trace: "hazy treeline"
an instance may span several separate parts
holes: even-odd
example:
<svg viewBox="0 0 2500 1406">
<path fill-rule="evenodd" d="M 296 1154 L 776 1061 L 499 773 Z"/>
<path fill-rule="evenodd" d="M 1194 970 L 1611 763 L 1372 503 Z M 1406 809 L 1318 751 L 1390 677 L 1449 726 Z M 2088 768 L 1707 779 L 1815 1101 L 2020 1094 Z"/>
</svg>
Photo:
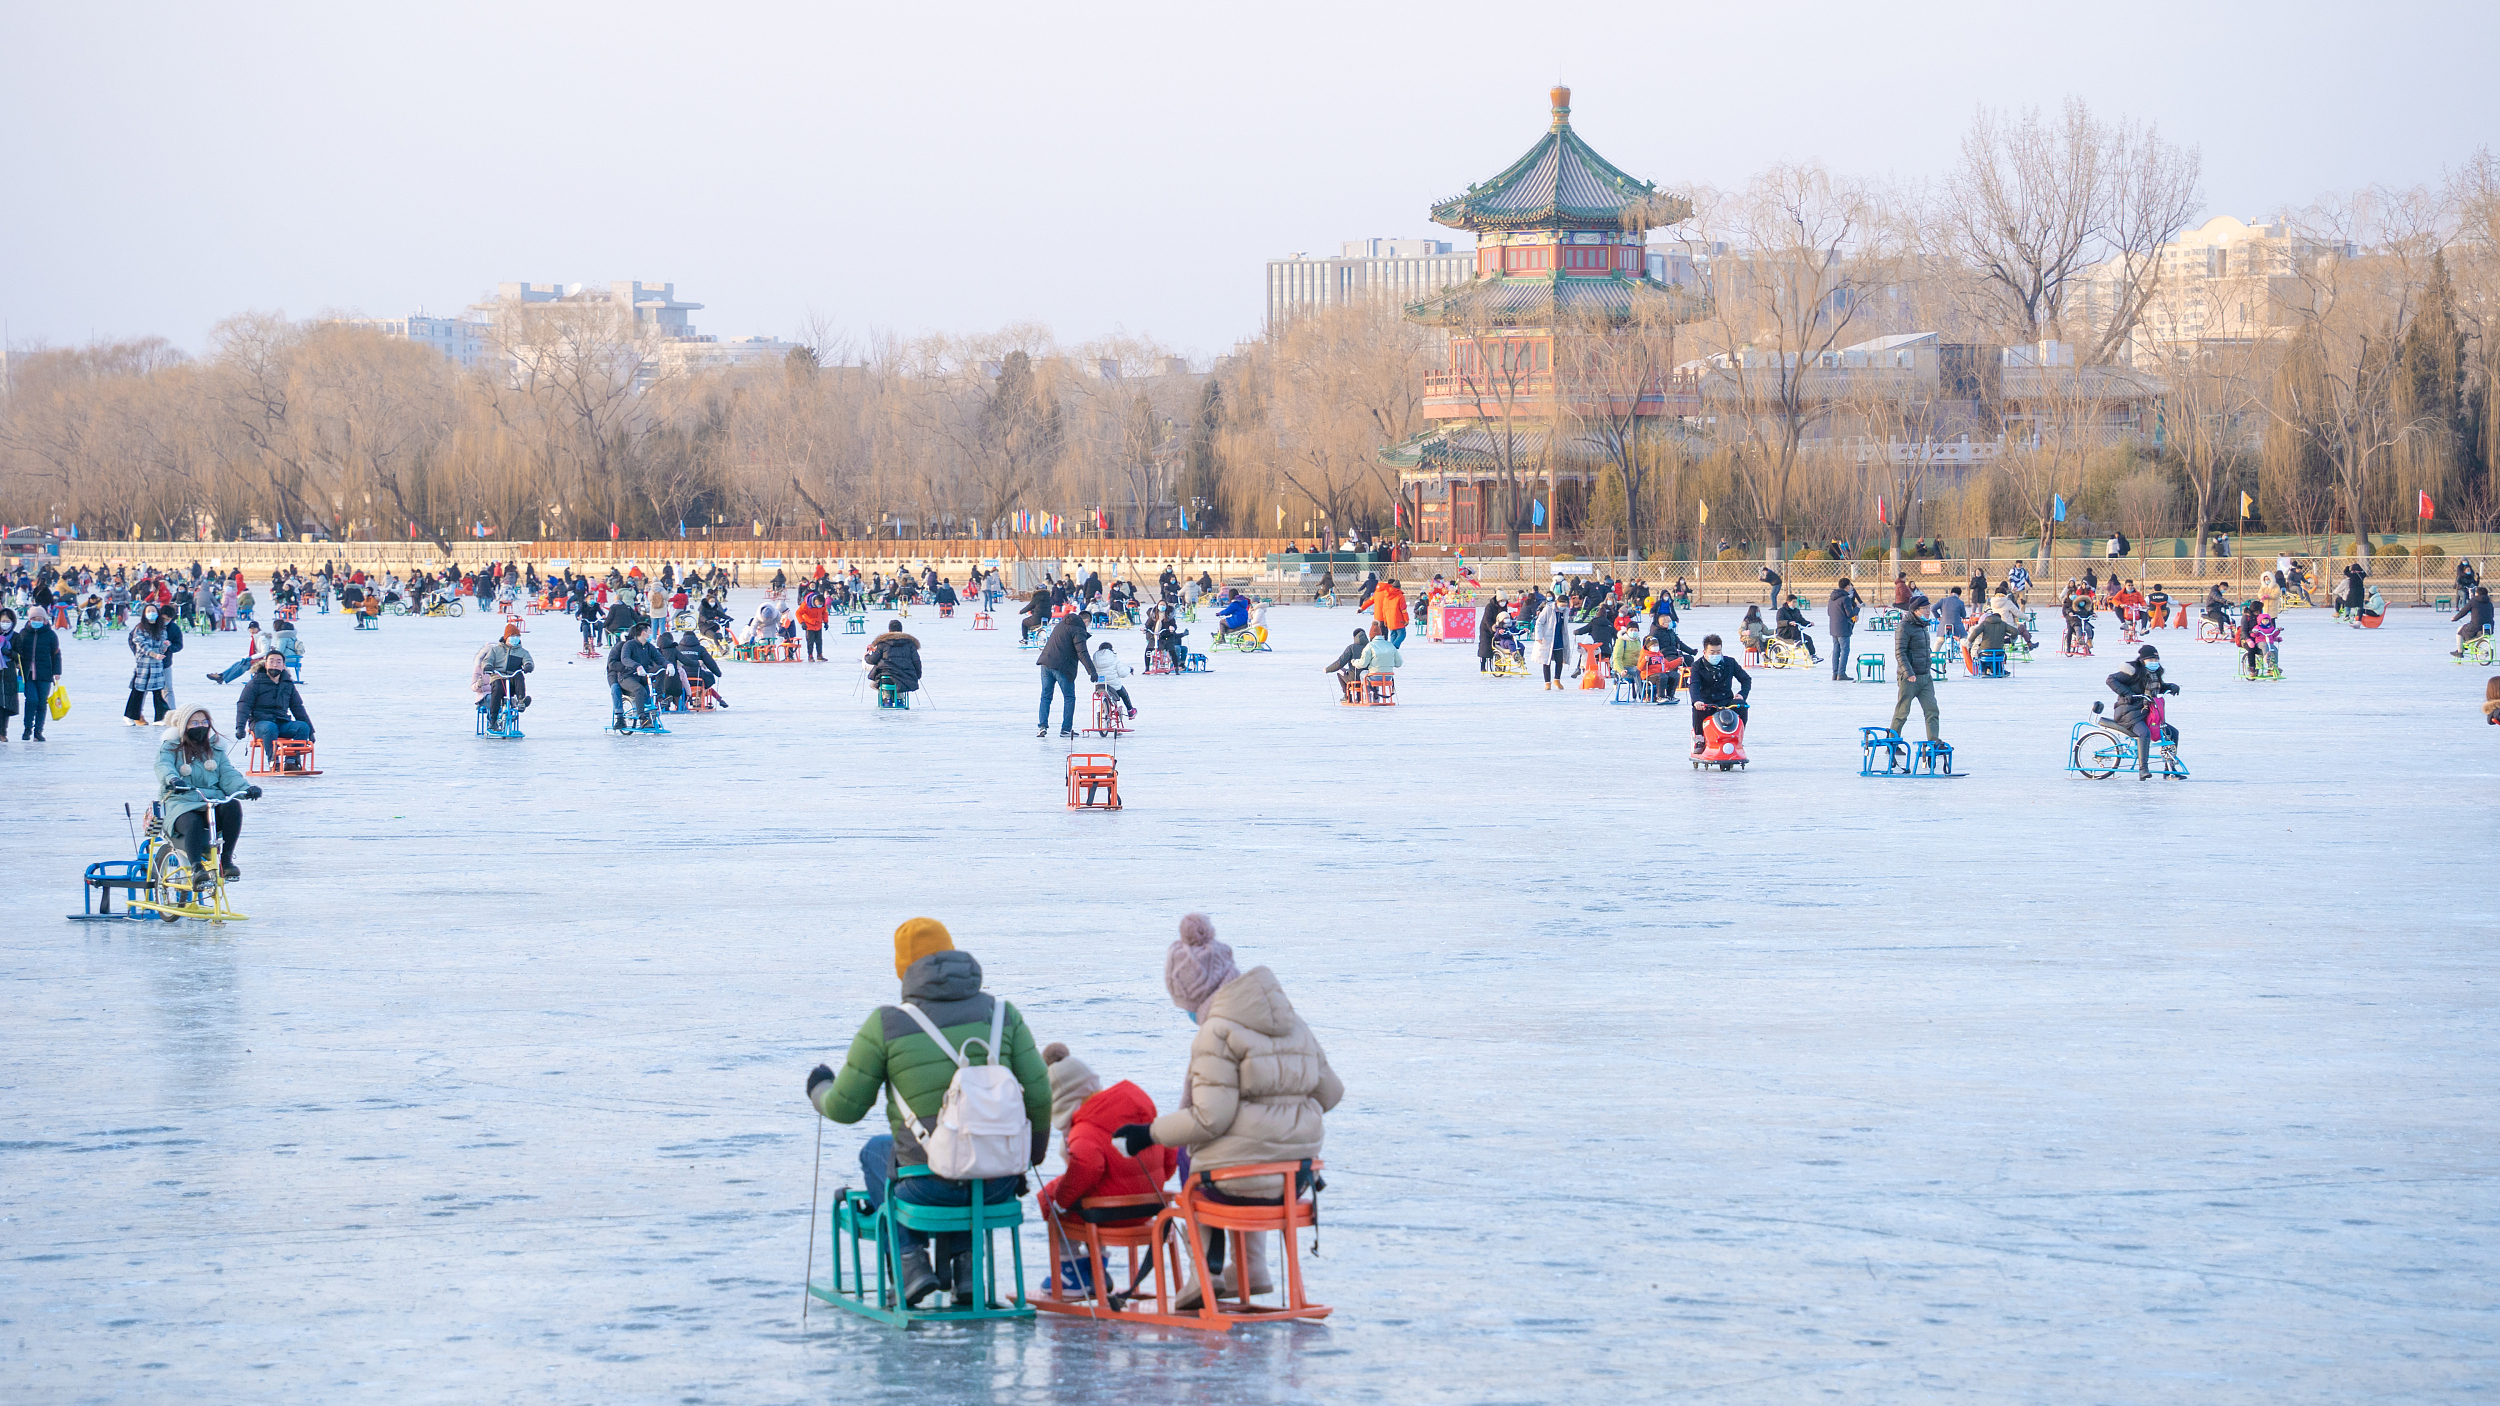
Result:
<svg viewBox="0 0 2500 1406">
<path fill-rule="evenodd" d="M 2490 530 L 2500 512 L 2500 163 L 2479 152 L 2436 190 L 2369 190 L 2286 214 L 2275 261 L 2227 281 L 2172 278 L 2157 253 L 2201 214 L 2196 153 L 2070 104 L 2061 114 L 1981 115 L 1951 176 L 1929 188 L 1881 188 L 1811 167 L 1778 167 L 1735 191 L 1694 191 L 1692 218 L 1650 236 L 1692 254 L 1691 298 L 1553 369 L 1540 389 L 1484 397 L 1495 418 L 1561 420 L 1607 464 L 1564 532 L 1596 551 L 1927 535 L 1963 538 L 2037 531 L 2063 498 L 2072 531 L 2115 525 L 2142 538 L 2239 525 L 2239 493 L 2253 495 L 2252 528 L 2300 532 L 2411 529 L 2417 492 L 2433 496 L 2440 525 Z M 1378 453 L 1422 430 L 1426 376 L 1449 368 L 1444 338 L 1378 303 L 1298 316 L 1199 371 L 1135 338 L 1059 347 L 1044 328 L 847 342 L 818 331 L 782 364 L 728 368 L 686 360 L 607 304 L 558 302 L 500 309 L 492 356 L 468 373 L 434 351 L 337 322 L 252 313 L 223 322 L 197 357 L 154 338 L 14 351 L 0 410 L 0 521 L 153 539 L 311 532 L 355 538 L 557 537 L 792 536 L 999 536 L 1023 513 L 1057 513 L 1076 532 L 1101 512 L 1122 533 L 1249 532 L 1392 531 L 1399 484 Z M 1840 348 L 1913 329 L 1993 346 L 2064 342 L 2079 365 L 2071 415 L 2037 398 L 2001 456 L 1973 466 L 1905 465 L 1864 445 L 1917 438 L 1934 407 L 1892 380 L 1817 374 Z M 1701 418 L 1634 427 L 1590 391 L 1673 375 L 1703 359 Z M 2110 424 L 2090 387 L 2132 377 L 2157 404 L 2155 434 Z M 1533 486 L 1555 439 L 1501 470 Z M 2155 336 L 2195 317 L 2207 336 Z"/>
</svg>

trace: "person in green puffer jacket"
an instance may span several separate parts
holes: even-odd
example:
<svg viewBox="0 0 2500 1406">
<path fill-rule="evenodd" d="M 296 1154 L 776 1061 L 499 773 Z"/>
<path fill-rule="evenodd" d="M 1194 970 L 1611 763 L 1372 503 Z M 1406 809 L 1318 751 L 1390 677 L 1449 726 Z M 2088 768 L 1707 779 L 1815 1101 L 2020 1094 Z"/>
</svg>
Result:
<svg viewBox="0 0 2500 1406">
<path fill-rule="evenodd" d="M 821 1063 L 810 1072 L 805 1091 L 820 1115 L 841 1124 L 857 1123 L 882 1101 L 891 1133 L 870 1138 L 859 1154 L 870 1204 L 881 1205 L 890 1188 L 898 1199 L 920 1205 L 961 1206 L 970 1204 L 969 1185 L 924 1173 L 895 1177 L 897 1167 L 926 1167 L 929 1158 L 903 1115 L 933 1127 L 958 1065 L 909 1014 L 889 1005 L 871 1013 L 854 1038 L 839 1075 Z M 956 951 L 946 928 L 931 918 L 913 918 L 895 930 L 896 967 L 904 1001 L 918 1008 L 958 1051 L 968 1038 L 986 1044 L 997 998 L 982 991 L 982 970 L 972 954 Z M 1048 1151 L 1052 1095 L 1045 1061 L 1021 1015 L 1010 1002 L 1005 1011 L 1000 1053 L 1022 1093 L 1033 1139 L 1028 1162 L 1038 1166 Z M 969 1279 L 968 1234 L 939 1234 L 937 1268 L 933 1268 L 925 1237 L 905 1229 L 906 1247 L 901 1256 L 904 1300 L 912 1307 L 941 1287 L 963 1302 L 979 1290 Z M 1018 1174 L 984 1182 L 984 1203 L 1007 1203 L 1025 1192 L 1024 1178 Z"/>
</svg>

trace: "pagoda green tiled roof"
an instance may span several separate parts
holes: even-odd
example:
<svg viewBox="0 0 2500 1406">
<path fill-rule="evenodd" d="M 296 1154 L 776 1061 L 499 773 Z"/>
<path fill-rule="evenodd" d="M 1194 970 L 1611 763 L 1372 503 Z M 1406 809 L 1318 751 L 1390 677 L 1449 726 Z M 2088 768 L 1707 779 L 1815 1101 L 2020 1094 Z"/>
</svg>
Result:
<svg viewBox="0 0 2500 1406">
<path fill-rule="evenodd" d="M 1569 123 L 1569 89 L 1554 89 L 1553 122 L 1549 132 L 1523 156 L 1494 177 L 1432 207 L 1431 218 L 1438 223 L 1475 232 L 1570 227 L 1643 230 L 1679 222 L 1690 216 L 1690 201 L 1660 191 L 1609 163 L 1576 134 Z"/>
</svg>

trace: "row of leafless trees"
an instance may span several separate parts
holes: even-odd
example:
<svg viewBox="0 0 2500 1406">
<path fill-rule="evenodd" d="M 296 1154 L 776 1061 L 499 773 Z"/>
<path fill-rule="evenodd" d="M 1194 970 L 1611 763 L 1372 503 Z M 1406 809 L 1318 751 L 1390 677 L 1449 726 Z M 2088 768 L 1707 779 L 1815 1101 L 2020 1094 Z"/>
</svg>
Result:
<svg viewBox="0 0 2500 1406">
<path fill-rule="evenodd" d="M 999 536 L 1048 516 L 1069 532 L 1385 533 L 1412 507 L 1380 452 L 1426 429 L 1427 378 L 1470 402 L 1512 541 L 1547 506 L 1568 540 L 1605 551 L 1716 550 L 1720 538 L 1766 546 L 2122 528 L 2139 537 L 2240 526 L 2272 530 L 2368 532 L 2410 527 L 2418 493 L 2430 494 L 2441 524 L 2489 528 L 2500 509 L 2500 163 L 2480 153 L 2437 191 L 2367 191 L 2282 217 L 2285 231 L 2225 278 L 2168 266 L 2162 254 L 2199 210 L 2197 155 L 2071 102 L 2060 113 L 1982 114 L 1951 177 L 1928 189 L 1884 189 L 1805 165 L 1774 168 L 1739 190 L 1695 192 L 1690 217 L 1646 233 L 1679 254 L 1679 289 L 1643 291 L 1627 325 L 1516 326 L 1488 312 L 1443 332 L 1373 304 L 1296 317 L 1198 372 L 1142 341 L 1057 347 L 1045 329 L 845 343 L 822 331 L 776 365 L 714 365 L 703 345 L 661 343 L 614 304 L 586 300 L 501 308 L 489 358 L 468 373 L 431 351 L 340 322 L 240 315 L 196 358 L 153 340 L 14 353 L 0 400 L 0 520 L 155 539 L 312 533 L 334 537 Z M 1970 350 L 2064 345 L 2032 368 L 1969 366 L 1923 377 L 1851 348 L 1912 331 Z M 1665 391 L 1683 414 L 1643 414 L 1643 397 Z M 1989 454 L 1951 451 L 1974 428 Z"/>
</svg>

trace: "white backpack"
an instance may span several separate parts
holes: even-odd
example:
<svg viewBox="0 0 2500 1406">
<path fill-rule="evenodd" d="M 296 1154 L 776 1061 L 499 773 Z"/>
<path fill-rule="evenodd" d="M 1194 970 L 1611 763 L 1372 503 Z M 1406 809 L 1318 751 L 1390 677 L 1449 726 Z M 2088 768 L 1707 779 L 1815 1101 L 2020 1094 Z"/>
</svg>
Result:
<svg viewBox="0 0 2500 1406">
<path fill-rule="evenodd" d="M 959 1067 L 948 1085 L 934 1128 L 922 1126 L 898 1094 L 894 1100 L 904 1122 L 923 1147 L 932 1173 L 947 1180 L 968 1181 L 1021 1175 L 1031 1163 L 1031 1127 L 1019 1081 L 999 1060 L 1006 1003 L 993 995 L 993 1016 L 983 1065 L 972 1065 L 963 1051 L 950 1047 L 936 1024 L 912 1003 L 900 1006 Z M 980 1037 L 965 1040 L 966 1051 Z"/>
</svg>

